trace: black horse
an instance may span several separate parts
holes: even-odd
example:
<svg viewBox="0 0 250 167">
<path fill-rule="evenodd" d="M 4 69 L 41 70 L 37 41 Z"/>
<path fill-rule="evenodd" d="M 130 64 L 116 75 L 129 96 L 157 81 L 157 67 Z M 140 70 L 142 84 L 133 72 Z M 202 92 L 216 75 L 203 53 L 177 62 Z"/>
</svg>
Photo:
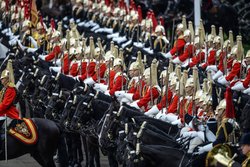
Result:
<svg viewBox="0 0 250 167">
<path fill-rule="evenodd" d="M 32 145 L 27 145 L 19 141 L 15 138 L 9 134 L 7 136 L 7 150 L 8 156 L 7 154 L 8 159 L 13 159 L 28 153 L 30 153 L 33 157 L 41 166 L 48 167 L 55 167 L 54 161 L 53 160 L 53 156 L 56 152 L 59 139 L 60 135 L 60 128 L 52 121 L 38 118 L 34 118 L 32 119 L 37 128 L 38 136 L 39 138 L 36 144 Z M 5 153 L 3 150 L 0 154 L 0 159 L 3 160 L 5 159 Z M 3 141 L 1 147 L 4 148 L 4 143 Z"/>
</svg>

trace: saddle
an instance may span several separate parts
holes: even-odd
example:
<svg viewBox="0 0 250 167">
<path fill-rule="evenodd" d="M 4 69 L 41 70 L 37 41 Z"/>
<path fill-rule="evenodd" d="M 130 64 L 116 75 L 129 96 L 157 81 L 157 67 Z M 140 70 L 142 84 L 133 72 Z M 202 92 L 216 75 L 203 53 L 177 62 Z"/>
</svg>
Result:
<svg viewBox="0 0 250 167">
<path fill-rule="evenodd" d="M 23 118 L 22 120 L 14 119 L 10 124 L 8 128 L 8 134 L 9 134 L 18 140 L 27 145 L 33 145 L 37 143 L 38 137 L 37 128 L 33 121 L 31 119 Z"/>
</svg>

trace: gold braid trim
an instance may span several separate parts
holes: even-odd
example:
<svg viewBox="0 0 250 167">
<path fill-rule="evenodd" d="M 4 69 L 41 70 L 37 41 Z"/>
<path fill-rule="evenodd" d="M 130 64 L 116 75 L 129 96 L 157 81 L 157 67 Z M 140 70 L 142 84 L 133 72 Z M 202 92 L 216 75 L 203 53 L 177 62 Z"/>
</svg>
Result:
<svg viewBox="0 0 250 167">
<path fill-rule="evenodd" d="M 225 124 L 227 121 L 227 119 L 223 119 L 221 125 L 220 125 L 216 134 L 216 139 L 219 135 L 220 129 L 223 128 L 224 135 L 226 140 L 225 142 L 228 142 L 228 135 Z"/>
</svg>

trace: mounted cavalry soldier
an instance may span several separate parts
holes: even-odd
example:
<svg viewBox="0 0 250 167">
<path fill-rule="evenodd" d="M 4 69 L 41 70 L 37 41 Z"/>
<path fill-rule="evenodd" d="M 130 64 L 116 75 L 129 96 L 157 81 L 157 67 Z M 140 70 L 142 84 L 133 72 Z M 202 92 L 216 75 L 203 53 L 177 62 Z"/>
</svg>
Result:
<svg viewBox="0 0 250 167">
<path fill-rule="evenodd" d="M 235 141 L 235 130 L 237 130 L 238 126 L 237 122 L 235 121 L 234 108 L 232 104 L 232 94 L 230 88 L 227 88 L 226 94 L 225 95 L 225 99 L 221 101 L 219 105 L 217 106 L 216 111 L 217 116 L 218 128 L 216 135 L 216 140 L 213 142 L 202 147 L 199 147 L 199 154 L 210 151 L 216 145 L 230 142 L 234 144 L 238 141 Z"/>
<path fill-rule="evenodd" d="M 1 74 L 1 82 L 3 86 L 3 87 L 0 93 L 0 126 L 2 127 L 3 124 L 5 119 L 4 115 L 6 114 L 7 118 L 7 124 L 10 123 L 10 119 L 20 119 L 19 115 L 19 111 L 17 110 L 15 106 L 16 90 L 14 82 L 14 78 L 13 74 L 12 63 L 10 59 L 7 66 L 7 67 Z"/>
<path fill-rule="evenodd" d="M 55 30 L 52 34 L 50 41 L 50 45 L 54 45 L 52 47 L 52 51 L 48 53 L 50 54 L 43 56 L 45 55 L 39 55 L 40 60 L 41 59 L 50 62 L 48 61 L 52 61 L 58 57 L 59 57 L 59 55 L 61 52 L 60 43 L 59 45 L 60 41 L 60 32 Z"/>
<path fill-rule="evenodd" d="M 11 71 L 13 70 L 11 69 L 6 69 L 2 72 L 1 77 L 1 82 L 3 86 L 2 90 L 1 91 L 0 102 L 1 100 L 0 107 L 0 116 L 3 116 L 5 113 L 9 118 L 14 119 L 19 119 L 19 114 L 17 110 L 14 105 L 14 103 L 16 95 L 16 91 L 14 83 L 14 77 Z M 9 63 L 11 60 L 8 62 Z"/>
<path fill-rule="evenodd" d="M 184 51 L 184 47 L 186 42 L 183 37 L 184 27 L 182 23 L 181 23 L 177 25 L 176 32 L 177 38 L 175 42 L 173 47 L 172 48 L 168 53 L 164 54 L 163 53 L 163 57 L 168 58 L 172 58 L 180 56 L 183 52 Z"/>
<path fill-rule="evenodd" d="M 243 65 L 245 69 L 246 74 L 246 78 L 245 76 L 244 80 L 240 80 L 234 84 L 234 87 L 233 85 L 232 90 L 240 91 L 244 91 L 242 92 L 249 94 L 250 92 L 249 86 L 250 82 L 250 51 L 249 49 L 246 55 L 245 59 L 243 63 L 244 63 Z"/>
<path fill-rule="evenodd" d="M 160 95 L 161 89 L 158 84 L 157 79 L 157 61 L 154 59 L 152 62 L 151 67 L 146 69 L 144 72 L 143 77 L 144 81 L 145 79 L 146 84 L 143 89 L 142 92 L 142 97 L 139 101 L 135 101 L 129 105 L 138 109 L 141 109 L 146 112 L 147 111 L 155 104 L 158 97 Z M 134 95 L 133 95 L 129 97 L 131 101 L 133 101 Z"/>
</svg>

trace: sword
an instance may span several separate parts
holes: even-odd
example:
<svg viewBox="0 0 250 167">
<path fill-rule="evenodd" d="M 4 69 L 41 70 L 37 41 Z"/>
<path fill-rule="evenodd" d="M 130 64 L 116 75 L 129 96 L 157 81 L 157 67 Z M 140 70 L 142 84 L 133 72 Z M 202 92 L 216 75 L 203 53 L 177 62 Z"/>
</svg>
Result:
<svg viewBox="0 0 250 167">
<path fill-rule="evenodd" d="M 7 147 L 8 149 L 7 144 L 7 117 L 5 113 L 5 162 L 8 163 L 8 152 Z"/>
<path fill-rule="evenodd" d="M 151 105 L 150 103 L 151 107 L 153 104 L 153 98 L 152 87 L 153 89 L 152 84 L 152 69 L 150 66 L 150 101 Z"/>
<path fill-rule="evenodd" d="M 166 111 L 168 108 L 168 90 L 169 78 L 168 67 L 166 67 L 166 74 L 165 85 L 166 87 L 165 88 L 166 102 Z M 162 112 L 163 114 L 163 111 Z"/>
</svg>

